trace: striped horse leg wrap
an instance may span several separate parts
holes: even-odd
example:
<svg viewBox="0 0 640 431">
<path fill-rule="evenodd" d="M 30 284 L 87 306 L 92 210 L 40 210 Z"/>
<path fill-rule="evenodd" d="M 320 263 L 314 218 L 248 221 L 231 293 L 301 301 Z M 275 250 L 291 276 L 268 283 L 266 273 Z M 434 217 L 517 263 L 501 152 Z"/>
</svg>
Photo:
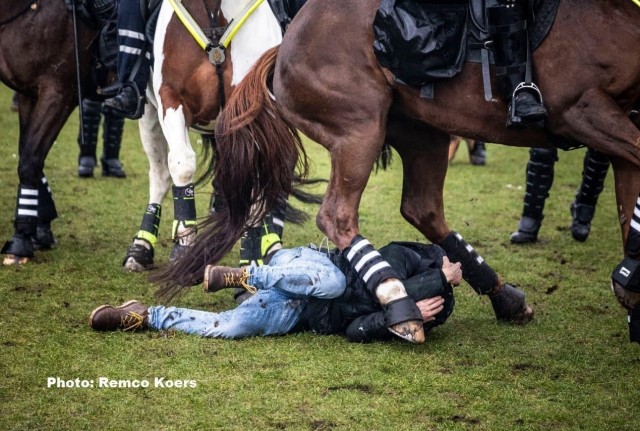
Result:
<svg viewBox="0 0 640 431">
<path fill-rule="evenodd" d="M 49 222 L 59 217 L 55 205 L 53 194 L 46 178 L 43 176 L 38 186 L 38 218 L 39 222 Z"/>
<path fill-rule="evenodd" d="M 463 277 L 472 287 L 478 294 L 488 294 L 497 286 L 499 281 L 496 273 L 473 248 L 472 246 L 467 243 L 459 233 L 455 232 L 451 232 L 439 245 L 444 249 L 451 262 L 460 262 L 462 265 Z"/>
<path fill-rule="evenodd" d="M 369 291 L 375 295 L 377 286 L 384 281 L 391 278 L 399 278 L 397 274 L 386 260 L 384 260 L 380 254 L 367 239 L 358 234 L 352 241 L 349 247 L 344 250 L 343 254 L 345 255 L 351 266 L 356 272 L 361 280 L 365 283 Z"/>
</svg>

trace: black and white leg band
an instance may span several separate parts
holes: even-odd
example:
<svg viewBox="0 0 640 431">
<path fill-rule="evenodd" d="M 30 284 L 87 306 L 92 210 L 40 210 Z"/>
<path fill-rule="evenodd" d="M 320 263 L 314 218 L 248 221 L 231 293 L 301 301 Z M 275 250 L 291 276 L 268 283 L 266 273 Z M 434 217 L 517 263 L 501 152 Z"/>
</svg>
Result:
<svg viewBox="0 0 640 431">
<path fill-rule="evenodd" d="M 40 221 L 49 222 L 59 217 L 56 210 L 52 191 L 48 183 L 47 178 L 43 176 L 40 183 L 38 187 L 38 217 Z"/>
<path fill-rule="evenodd" d="M 31 218 L 37 218 L 38 216 L 39 190 L 34 188 L 27 187 L 19 184 L 16 209 L 16 219 L 24 218 L 22 219 Z"/>
<path fill-rule="evenodd" d="M 462 266 L 463 277 L 472 287 L 478 294 L 489 294 L 498 284 L 498 277 L 495 272 L 473 248 L 472 246 L 467 243 L 459 233 L 455 232 L 451 232 L 439 245 L 444 249 L 451 262 L 460 262 Z"/>
<path fill-rule="evenodd" d="M 154 246 L 157 241 L 157 237 L 161 218 L 161 204 L 148 204 L 141 223 L 140 229 L 136 235 L 136 239 L 141 239 L 147 241 L 150 245 Z"/>
<path fill-rule="evenodd" d="M 350 246 L 344 250 L 344 254 L 352 267 L 356 272 L 361 280 L 366 284 L 370 292 L 374 293 L 378 285 L 389 278 L 398 278 L 397 274 L 386 260 L 384 260 L 380 254 L 367 239 L 358 234 L 352 241 Z"/>
<path fill-rule="evenodd" d="M 173 186 L 174 218 L 172 235 L 175 241 L 180 227 L 196 229 L 197 224 L 196 217 L 195 192 L 193 184 L 189 184 L 183 187 Z"/>
</svg>

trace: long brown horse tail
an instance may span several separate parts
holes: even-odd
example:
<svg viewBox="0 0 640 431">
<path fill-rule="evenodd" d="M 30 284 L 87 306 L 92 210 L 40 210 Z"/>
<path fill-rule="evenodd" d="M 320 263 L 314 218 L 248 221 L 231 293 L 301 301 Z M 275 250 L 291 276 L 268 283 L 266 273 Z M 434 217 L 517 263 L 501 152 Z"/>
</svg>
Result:
<svg viewBox="0 0 640 431">
<path fill-rule="evenodd" d="M 247 228 L 263 218 L 269 210 L 281 203 L 282 196 L 292 194 L 296 182 L 304 181 L 308 172 L 308 160 L 301 141 L 294 127 L 285 119 L 276 103 L 272 100 L 268 87 L 268 79 L 273 71 L 277 55 L 277 47 L 264 54 L 251 71 L 235 89 L 218 121 L 216 133 L 215 172 L 216 191 L 222 196 L 226 204 L 220 211 L 211 213 L 208 218 L 199 224 L 199 231 L 193 244 L 163 270 L 151 277 L 151 281 L 158 282 L 161 286 L 156 294 L 160 299 L 168 300 L 180 294 L 187 288 L 201 281 L 206 265 L 216 263 L 229 252 Z"/>
</svg>

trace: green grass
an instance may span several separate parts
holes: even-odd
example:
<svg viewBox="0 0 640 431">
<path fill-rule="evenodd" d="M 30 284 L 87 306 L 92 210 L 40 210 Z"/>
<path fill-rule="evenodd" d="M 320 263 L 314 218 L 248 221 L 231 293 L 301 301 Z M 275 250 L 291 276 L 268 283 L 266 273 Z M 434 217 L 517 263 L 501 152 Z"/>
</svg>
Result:
<svg viewBox="0 0 640 431">
<path fill-rule="evenodd" d="M 40 253 L 26 266 L 0 268 L 0 430 L 153 429 L 442 430 L 638 430 L 640 349 L 627 341 L 626 315 L 609 290 L 609 274 L 621 257 L 620 233 L 616 221 L 612 176 L 608 177 L 589 240 L 584 244 L 573 241 L 568 230 L 570 219 L 568 208 L 580 179 L 583 150 L 561 154 L 538 245 L 512 246 L 507 239 L 516 226 L 521 210 L 527 149 L 489 145 L 487 167 L 471 167 L 463 147 L 450 168 L 445 193 L 447 219 L 505 279 L 524 289 L 536 311 L 536 319 L 524 328 L 496 323 L 488 299 L 476 295 L 465 283 L 456 290 L 457 308 L 447 324 L 434 331 L 424 345 L 416 346 L 395 342 L 364 345 L 349 344 L 340 336 L 323 337 L 310 334 L 231 341 L 204 339 L 177 333 L 96 333 L 86 325 L 90 310 L 105 302 L 116 304 L 133 297 L 152 303 L 155 287 L 148 283 L 146 274 L 122 273 L 121 260 L 140 222 L 147 198 L 147 163 L 133 121 L 126 124 L 122 158 L 128 179 L 77 178 L 77 119 L 74 114 L 47 158 L 46 173 L 53 190 L 60 218 L 52 224 L 60 245 L 54 250 Z M 390 170 L 373 175 L 363 198 L 360 216 L 362 233 L 379 246 L 393 239 L 419 240 L 421 236 L 398 215 L 401 164 L 397 156 Z M 0 206 L 0 241 L 11 238 L 17 176 L 17 115 L 9 111 L 10 91 L 0 88 L 0 188 L 5 204 Z M 82 389 L 47 388 L 47 378 L 98 380 L 102 376 L 114 379 L 165 379 L 195 380 L 196 388 Z M 223 310 L 233 305 L 228 292 L 207 295 L 194 288 L 177 305 L 208 310 Z M 287 247 L 323 240 L 313 221 L 316 208 L 308 207 L 313 219 L 304 226 L 286 226 L 285 239 Z M 166 199 L 156 260 L 165 263 L 169 255 L 172 209 Z M 315 176 L 327 176 L 328 155 L 319 146 L 309 145 Z M 205 214 L 209 190 L 199 190 L 199 214 Z M 237 248 L 223 262 L 236 264 Z"/>
</svg>

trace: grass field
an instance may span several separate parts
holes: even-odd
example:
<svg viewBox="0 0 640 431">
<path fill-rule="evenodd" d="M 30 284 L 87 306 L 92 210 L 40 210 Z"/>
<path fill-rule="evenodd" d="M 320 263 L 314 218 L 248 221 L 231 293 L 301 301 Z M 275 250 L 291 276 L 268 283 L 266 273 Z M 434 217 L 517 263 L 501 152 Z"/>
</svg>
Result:
<svg viewBox="0 0 640 431">
<path fill-rule="evenodd" d="M 147 282 L 147 275 L 121 272 L 122 258 L 140 222 L 147 198 L 147 163 L 133 122 L 127 122 L 121 158 L 129 178 L 122 180 L 100 177 L 80 180 L 77 176 L 77 116 L 73 115 L 48 156 L 45 171 L 54 192 L 60 218 L 52 224 L 60 245 L 50 252 L 38 252 L 33 262 L 23 267 L 0 267 L 0 430 L 146 429 L 151 430 L 223 429 L 228 430 L 636 430 L 640 429 L 640 347 L 628 342 L 626 316 L 609 289 L 609 274 L 622 256 L 616 217 L 612 174 L 608 177 L 588 242 L 578 244 L 570 238 L 568 208 L 580 179 L 583 150 L 561 153 L 538 244 L 527 246 L 512 246 L 507 239 L 516 226 L 521 210 L 527 150 L 489 144 L 487 167 L 471 167 L 464 147 L 450 167 L 445 193 L 446 213 L 451 227 L 464 235 L 503 278 L 523 288 L 536 312 L 535 321 L 521 328 L 495 322 L 488 298 L 478 297 L 465 283 L 456 289 L 457 307 L 447 324 L 434 331 L 423 346 L 394 342 L 363 345 L 347 343 L 342 337 L 307 334 L 236 341 L 202 339 L 177 333 L 96 333 L 86 325 L 90 310 L 104 302 L 118 304 L 131 297 L 152 303 L 155 287 Z M 377 246 L 394 239 L 420 240 L 419 234 L 398 215 L 401 163 L 397 157 L 390 170 L 372 176 L 360 212 L 361 231 Z M 0 205 L 0 241 L 11 238 L 17 180 L 18 115 L 9 111 L 11 93 L 4 86 L 0 90 L 0 190 L 5 204 Z M 194 288 L 177 305 L 215 311 L 234 306 L 228 291 L 207 295 Z M 286 226 L 285 246 L 320 242 L 323 236 L 311 221 L 303 226 Z M 172 209 L 167 198 L 156 261 L 167 262 Z M 321 146 L 308 145 L 315 176 L 328 176 L 328 159 Z M 97 388 L 99 378 L 150 381 L 150 388 Z M 48 377 L 94 381 L 94 388 L 47 388 Z M 154 387 L 155 379 L 195 381 L 195 387 L 177 388 Z M 210 191 L 199 189 L 198 214 L 205 214 Z M 235 265 L 238 255 L 236 249 L 223 262 Z"/>
</svg>

